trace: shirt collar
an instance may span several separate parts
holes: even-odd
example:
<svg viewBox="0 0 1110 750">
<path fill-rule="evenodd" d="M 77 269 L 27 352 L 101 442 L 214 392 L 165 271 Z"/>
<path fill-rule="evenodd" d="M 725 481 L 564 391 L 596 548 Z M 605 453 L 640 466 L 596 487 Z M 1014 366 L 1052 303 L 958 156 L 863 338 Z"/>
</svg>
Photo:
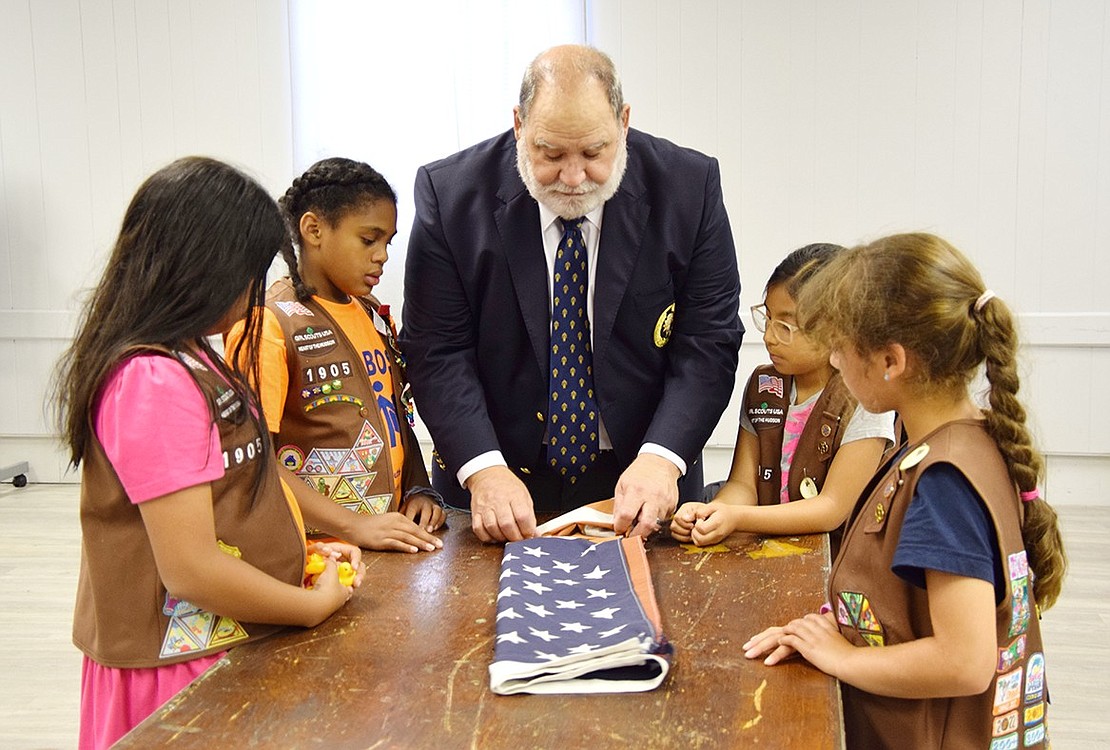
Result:
<svg viewBox="0 0 1110 750">
<path fill-rule="evenodd" d="M 541 231 L 545 232 L 557 221 L 561 222 L 561 218 L 552 210 L 542 203 L 538 203 L 541 220 Z M 596 229 L 600 230 L 604 208 L 603 204 L 584 216 Z M 562 232 L 562 227 L 561 223 L 556 226 Z"/>
</svg>

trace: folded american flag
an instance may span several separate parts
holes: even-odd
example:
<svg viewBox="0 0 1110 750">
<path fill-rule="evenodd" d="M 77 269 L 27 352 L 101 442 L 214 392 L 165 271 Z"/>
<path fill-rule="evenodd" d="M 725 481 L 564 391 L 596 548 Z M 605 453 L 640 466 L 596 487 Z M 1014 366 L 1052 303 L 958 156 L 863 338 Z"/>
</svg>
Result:
<svg viewBox="0 0 1110 750">
<path fill-rule="evenodd" d="M 532 693 L 602 693 L 646 691 L 658 686 L 667 675 L 672 648 L 664 637 L 641 536 L 602 540 L 568 537 L 540 538 L 506 544 L 501 569 L 497 604 L 495 658 L 490 666 L 491 690 L 497 694 Z"/>
</svg>

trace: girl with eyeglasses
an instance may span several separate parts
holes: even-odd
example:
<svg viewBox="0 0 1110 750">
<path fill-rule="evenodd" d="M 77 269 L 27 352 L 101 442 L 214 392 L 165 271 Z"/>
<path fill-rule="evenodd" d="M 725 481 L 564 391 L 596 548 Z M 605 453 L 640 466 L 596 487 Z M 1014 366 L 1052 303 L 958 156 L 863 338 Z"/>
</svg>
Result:
<svg viewBox="0 0 1110 750">
<path fill-rule="evenodd" d="M 833 244 L 812 244 L 792 252 L 775 268 L 765 288 L 763 304 L 751 308 L 755 326 L 761 333 L 772 363 L 756 367 L 748 382 L 741 411 L 741 422 L 730 475 L 711 503 L 683 503 L 674 517 L 670 531 L 677 540 L 703 546 L 715 544 L 737 530 L 775 535 L 834 531 L 833 544 L 839 545 L 838 531 L 894 436 L 894 413 L 871 414 L 861 408 L 829 361 L 830 349 L 810 339 L 795 321 L 796 297 L 806 280 L 844 249 Z"/>
</svg>

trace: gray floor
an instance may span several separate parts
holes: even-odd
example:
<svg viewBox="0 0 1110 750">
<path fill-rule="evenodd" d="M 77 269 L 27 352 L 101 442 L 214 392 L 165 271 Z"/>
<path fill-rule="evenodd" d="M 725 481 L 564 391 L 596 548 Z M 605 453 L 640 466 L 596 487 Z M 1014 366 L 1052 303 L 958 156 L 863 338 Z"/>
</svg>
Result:
<svg viewBox="0 0 1110 750">
<path fill-rule="evenodd" d="M 68 640 L 79 555 L 79 526 L 76 512 L 78 488 L 73 485 L 34 485 L 19 489 L 0 484 L 0 644 L 0 748 L 71 748 L 76 746 L 80 656 Z M 1105 546 L 1110 538 L 1110 507 L 1074 506 L 1059 508 L 1071 560 L 1071 573 L 1060 603 L 1046 614 L 1044 624 L 1052 701 L 1050 725 L 1056 748 L 1083 750 L 1107 747 L 1110 735 L 1105 714 L 1110 701 L 1107 666 L 1110 661 L 1110 553 Z"/>
</svg>

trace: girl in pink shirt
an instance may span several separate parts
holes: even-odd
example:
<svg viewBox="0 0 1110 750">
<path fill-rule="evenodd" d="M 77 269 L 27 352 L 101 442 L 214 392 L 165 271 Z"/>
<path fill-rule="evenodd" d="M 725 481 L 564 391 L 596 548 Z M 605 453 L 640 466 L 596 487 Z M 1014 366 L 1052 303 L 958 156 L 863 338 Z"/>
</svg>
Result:
<svg viewBox="0 0 1110 750">
<path fill-rule="evenodd" d="M 129 206 L 110 262 L 87 307 L 72 346 L 58 366 L 59 423 L 74 466 L 82 465 L 82 560 L 74 622 L 74 642 L 85 654 L 82 679 L 80 747 L 108 747 L 233 646 L 272 631 L 274 625 L 316 626 L 347 601 L 363 570 L 358 549 L 338 543 L 325 549 L 327 568 L 309 589 L 302 586 L 306 550 L 298 506 L 278 478 L 266 431 L 241 368 L 229 365 L 212 349 L 207 337 L 224 332 L 245 313 L 248 322 L 238 361 L 255 368 L 266 271 L 287 237 L 279 209 L 259 184 L 233 168 L 212 159 L 189 157 L 170 164 L 144 181 Z M 359 573 L 352 586 L 341 585 L 336 566 L 340 558 Z"/>
</svg>

